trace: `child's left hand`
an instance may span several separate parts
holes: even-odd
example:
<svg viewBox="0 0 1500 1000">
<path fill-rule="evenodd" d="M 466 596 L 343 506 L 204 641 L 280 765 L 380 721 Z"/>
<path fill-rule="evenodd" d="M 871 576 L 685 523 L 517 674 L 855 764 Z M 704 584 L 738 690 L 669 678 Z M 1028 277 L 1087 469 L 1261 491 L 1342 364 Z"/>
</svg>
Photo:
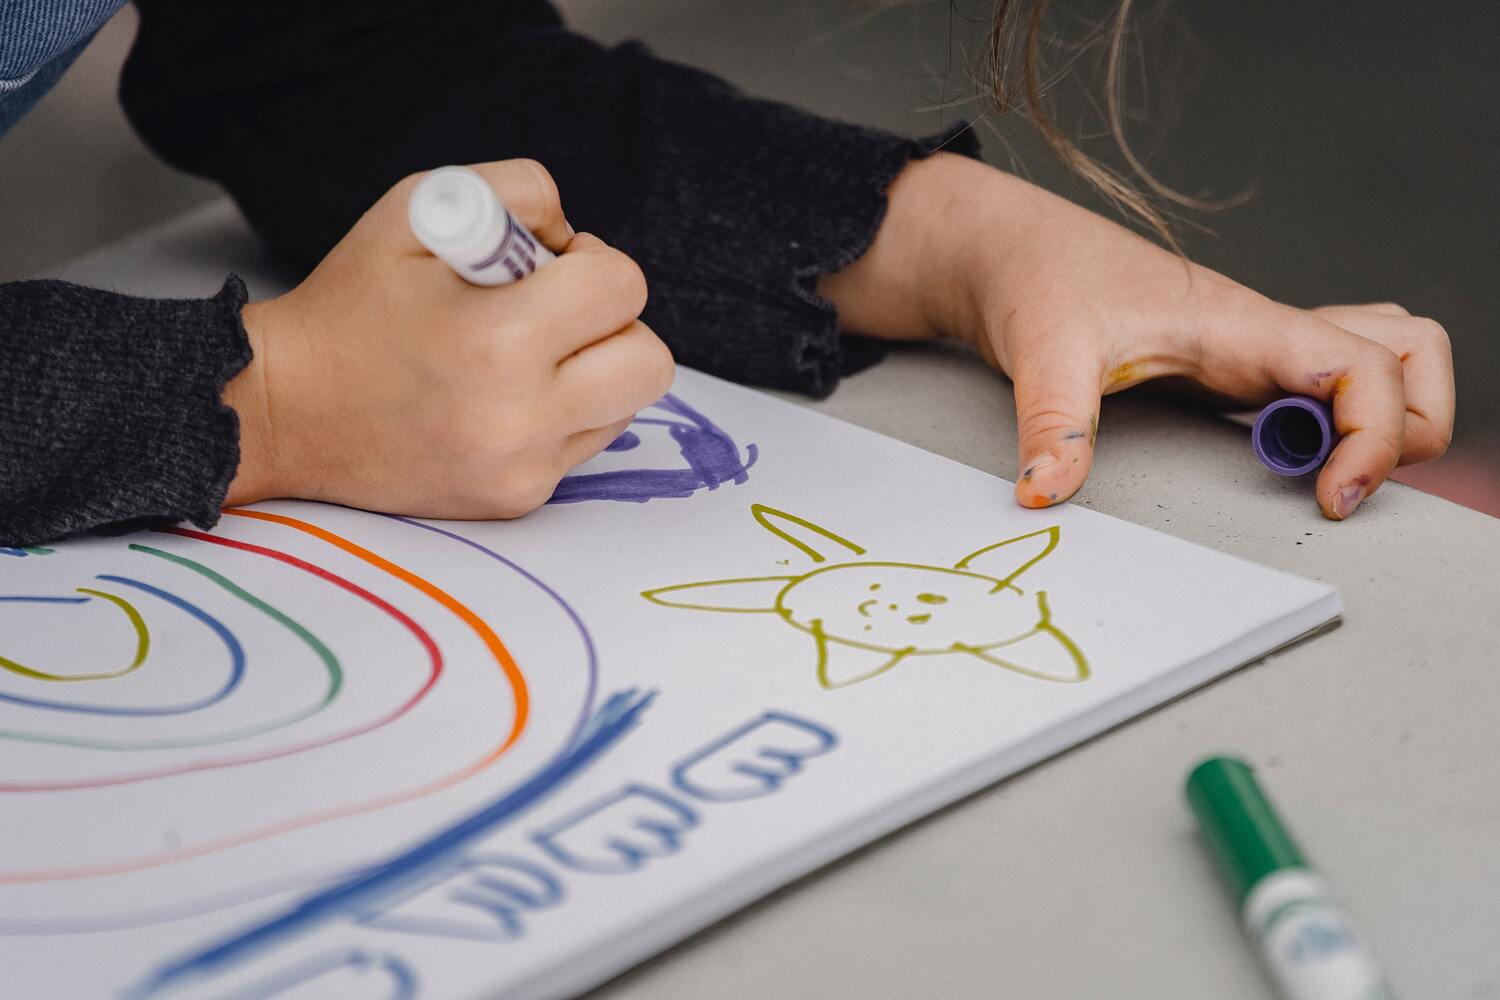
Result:
<svg viewBox="0 0 1500 1000">
<path fill-rule="evenodd" d="M 958 156 L 940 154 L 909 165 L 891 188 L 889 212 L 872 248 L 849 268 L 821 280 L 819 290 L 837 303 L 846 329 L 876 336 L 907 338 L 948 334 L 970 343 L 1015 382 L 1021 458 L 1015 495 L 1024 506 L 1043 507 L 1069 499 L 1082 486 L 1091 464 L 1101 396 L 1160 377 L 1185 377 L 1232 401 L 1253 406 L 1294 392 L 1330 401 L 1341 440 L 1318 476 L 1316 495 L 1325 516 L 1343 520 L 1400 465 L 1441 456 L 1451 437 L 1455 402 L 1451 350 L 1442 326 L 1389 303 L 1302 310 L 1274 302 L 1217 273 L 1187 262 L 1101 217 L 1006 173 Z"/>
</svg>

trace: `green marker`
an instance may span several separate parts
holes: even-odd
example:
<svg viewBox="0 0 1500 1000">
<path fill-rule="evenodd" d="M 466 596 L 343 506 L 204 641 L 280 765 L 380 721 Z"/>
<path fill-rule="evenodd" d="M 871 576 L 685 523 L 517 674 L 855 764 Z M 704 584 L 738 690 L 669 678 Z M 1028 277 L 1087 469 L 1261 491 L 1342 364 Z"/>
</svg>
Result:
<svg viewBox="0 0 1500 1000">
<path fill-rule="evenodd" d="M 1286 1000 L 1394 1000 L 1394 994 L 1347 917 L 1330 898 L 1326 882 L 1311 870 L 1256 782 L 1249 766 L 1237 758 L 1219 757 L 1205 760 L 1190 773 L 1186 783 L 1187 797 L 1220 870 L 1235 897 L 1246 932 L 1256 946 L 1275 985 Z"/>
</svg>

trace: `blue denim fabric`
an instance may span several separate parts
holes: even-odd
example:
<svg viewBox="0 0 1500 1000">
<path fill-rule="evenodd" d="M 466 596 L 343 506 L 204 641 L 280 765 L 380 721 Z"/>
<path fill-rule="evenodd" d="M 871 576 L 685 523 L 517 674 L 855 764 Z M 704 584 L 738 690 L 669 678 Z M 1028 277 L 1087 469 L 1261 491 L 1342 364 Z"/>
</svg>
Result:
<svg viewBox="0 0 1500 1000">
<path fill-rule="evenodd" d="M 59 78 L 101 26 L 124 4 L 125 0 L 0 0 L 0 135 L 9 129 Z"/>
</svg>

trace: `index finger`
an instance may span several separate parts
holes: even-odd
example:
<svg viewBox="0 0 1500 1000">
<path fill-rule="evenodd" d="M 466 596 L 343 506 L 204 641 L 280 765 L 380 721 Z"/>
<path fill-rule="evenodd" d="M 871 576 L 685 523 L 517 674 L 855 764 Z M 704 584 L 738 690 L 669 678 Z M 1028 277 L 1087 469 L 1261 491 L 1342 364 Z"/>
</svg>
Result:
<svg viewBox="0 0 1500 1000">
<path fill-rule="evenodd" d="M 545 168 L 535 160 L 517 159 L 467 165 L 486 182 L 507 211 L 551 251 L 560 254 L 575 234 L 564 215 L 557 186 Z M 375 233 L 382 244 L 400 253 L 430 257 L 430 252 L 414 235 L 407 220 L 408 208 L 413 191 L 431 171 L 410 174 L 397 183 L 374 205 L 356 228 Z"/>
<path fill-rule="evenodd" d="M 573 230 L 565 218 L 557 185 L 543 165 L 532 159 L 513 159 L 468 165 L 485 178 L 507 209 L 551 251 L 561 253 L 573 236 Z"/>
</svg>

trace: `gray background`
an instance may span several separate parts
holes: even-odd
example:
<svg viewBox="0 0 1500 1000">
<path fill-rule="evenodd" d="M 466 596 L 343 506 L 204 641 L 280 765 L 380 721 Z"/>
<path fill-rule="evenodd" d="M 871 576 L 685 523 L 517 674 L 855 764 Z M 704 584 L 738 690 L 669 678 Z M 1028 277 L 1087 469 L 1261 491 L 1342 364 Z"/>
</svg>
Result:
<svg viewBox="0 0 1500 1000">
<path fill-rule="evenodd" d="M 1355 5 L 1283 1 L 1253 4 L 1141 4 L 1136 52 L 1145 54 L 1146 73 L 1134 65 L 1128 99 L 1137 146 L 1166 180 L 1189 192 L 1229 195 L 1252 188 L 1256 196 L 1242 208 L 1192 217 L 1215 233 L 1183 229 L 1192 256 L 1274 297 L 1297 304 L 1390 299 L 1443 321 L 1455 342 L 1460 398 L 1457 449 L 1500 451 L 1500 394 L 1494 384 L 1500 357 L 1500 193 L 1500 63 L 1492 52 L 1500 31 L 1500 4 L 1478 3 L 1413 4 L 1391 0 Z M 666 55 L 716 70 L 754 92 L 909 133 L 927 132 L 984 110 L 975 81 L 988 5 L 982 0 L 891 2 L 852 0 L 566 0 L 562 5 L 579 27 L 603 38 L 643 37 Z M 0 281 L 31 274 L 212 197 L 216 189 L 155 162 L 125 124 L 114 95 L 117 72 L 134 32 L 135 12 L 128 7 L 110 23 L 60 86 L 0 144 Z M 989 158 L 1081 198 L 1087 198 L 1044 153 L 1025 122 L 980 122 Z M 1062 123 L 1077 132 L 1099 129 L 1089 105 L 1099 83 L 1087 63 L 1056 88 Z M 1092 0 L 1056 4 L 1058 31 L 1073 37 L 1107 5 Z M 1100 139 L 1089 149 L 1107 155 L 1110 143 Z"/>
</svg>

